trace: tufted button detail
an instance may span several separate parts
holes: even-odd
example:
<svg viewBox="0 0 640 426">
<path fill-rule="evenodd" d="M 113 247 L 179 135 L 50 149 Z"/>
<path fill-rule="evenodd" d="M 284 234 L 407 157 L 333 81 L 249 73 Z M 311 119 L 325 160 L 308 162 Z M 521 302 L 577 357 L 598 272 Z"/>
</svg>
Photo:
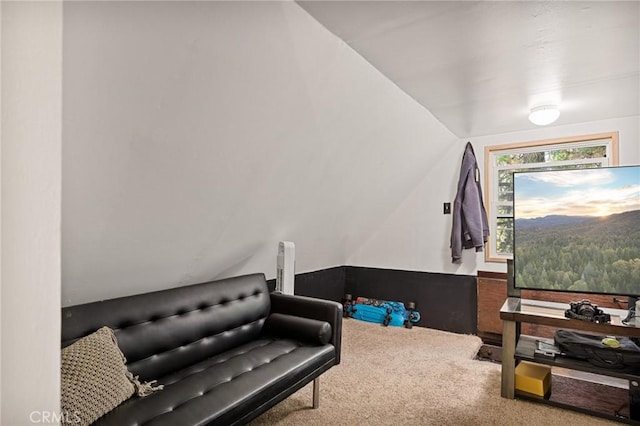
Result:
<svg viewBox="0 0 640 426">
<path fill-rule="evenodd" d="M 234 302 L 243 301 L 251 297 L 261 296 L 265 292 L 257 289 L 251 294 L 241 294 L 235 299 L 231 300 L 227 298 L 223 298 L 217 303 L 208 304 L 206 303 L 202 303 L 196 306 L 191 310 L 184 308 L 171 312 L 157 313 L 150 316 L 146 319 L 142 321 L 134 322 L 130 320 L 123 321 L 114 328 L 114 330 L 121 330 L 142 325 L 148 323 L 164 320 L 174 317 L 178 317 L 189 314 L 194 312 L 207 310 L 221 306 L 225 306 Z"/>
<path fill-rule="evenodd" d="M 172 407 L 170 407 L 166 413 L 176 410 L 194 400 L 212 392 L 221 386 L 231 382 L 237 378 L 260 368 L 283 356 L 285 356 L 299 349 L 300 345 L 296 345 L 295 347 L 284 350 L 280 353 L 272 357 L 263 358 L 254 365 L 246 370 L 238 373 L 233 376 L 225 378 L 211 387 L 204 390 L 200 390 L 194 395 Z M 267 346 L 272 343 L 266 342 L 264 344 L 235 354 L 224 359 L 220 359 L 208 367 L 191 372 L 189 374 L 195 374 L 208 368 L 217 365 L 234 357 L 243 355 L 249 353 L 262 347 Z M 148 422 L 153 419 L 148 419 L 145 424 Z"/>
</svg>

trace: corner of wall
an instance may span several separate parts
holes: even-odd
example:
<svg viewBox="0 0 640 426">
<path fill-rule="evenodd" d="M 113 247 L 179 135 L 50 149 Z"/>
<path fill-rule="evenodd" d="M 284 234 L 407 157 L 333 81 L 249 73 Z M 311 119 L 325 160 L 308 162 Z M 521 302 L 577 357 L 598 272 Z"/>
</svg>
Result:
<svg viewBox="0 0 640 426">
<path fill-rule="evenodd" d="M 1 264 L 0 291 L 1 400 L 0 424 L 16 425 L 36 423 L 60 413 L 60 269 L 62 105 L 62 0 L 44 2 L 2 2 L 0 8 L 2 25 L 0 34 L 2 72 L 0 85 L 2 99 L 0 157 L 0 260 Z"/>
</svg>

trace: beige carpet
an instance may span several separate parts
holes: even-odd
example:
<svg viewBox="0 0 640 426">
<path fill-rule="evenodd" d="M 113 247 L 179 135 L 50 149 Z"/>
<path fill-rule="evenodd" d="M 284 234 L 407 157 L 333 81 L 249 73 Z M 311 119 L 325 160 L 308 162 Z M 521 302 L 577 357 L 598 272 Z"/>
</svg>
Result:
<svg viewBox="0 0 640 426">
<path fill-rule="evenodd" d="M 485 361 L 472 360 L 482 343 L 477 336 L 463 335 L 416 327 L 410 330 L 396 327 L 384 327 L 347 318 L 343 323 L 342 363 L 321 376 L 320 407 L 315 410 L 311 409 L 311 385 L 307 386 L 251 423 L 252 426 L 267 425 L 475 425 L 603 425 L 618 424 L 603 419 L 526 401 L 504 399 L 500 397 L 500 365 Z"/>
</svg>

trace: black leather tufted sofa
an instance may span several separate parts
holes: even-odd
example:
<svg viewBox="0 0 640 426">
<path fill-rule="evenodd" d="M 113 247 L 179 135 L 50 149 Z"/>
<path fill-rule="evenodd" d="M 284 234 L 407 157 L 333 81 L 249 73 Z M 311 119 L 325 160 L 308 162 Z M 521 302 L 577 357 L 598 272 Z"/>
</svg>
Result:
<svg viewBox="0 0 640 426">
<path fill-rule="evenodd" d="M 95 425 L 139 426 L 166 425 L 222 425 L 245 424 L 313 380 L 313 406 L 318 404 L 318 377 L 332 366 L 340 363 L 342 307 L 339 303 L 317 299 L 269 293 L 263 273 L 228 279 L 64 308 L 62 312 L 62 343 L 64 347 L 106 325 L 114 329 L 120 347 L 126 357 L 129 370 L 143 381 L 157 380 L 165 389 L 143 398 L 134 396 L 97 421 Z"/>
</svg>

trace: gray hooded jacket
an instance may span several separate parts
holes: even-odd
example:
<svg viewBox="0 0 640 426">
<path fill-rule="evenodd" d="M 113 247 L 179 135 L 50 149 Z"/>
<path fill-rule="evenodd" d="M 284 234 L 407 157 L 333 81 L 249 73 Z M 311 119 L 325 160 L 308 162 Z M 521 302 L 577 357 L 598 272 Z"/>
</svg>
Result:
<svg viewBox="0 0 640 426">
<path fill-rule="evenodd" d="M 452 215 L 453 225 L 452 223 L 451 241 L 452 263 L 461 263 L 462 249 L 476 248 L 476 252 L 481 252 L 489 236 L 489 229 L 487 217 L 482 197 L 482 191 L 479 176 L 479 169 L 472 145 L 468 141 L 464 153 Z"/>
</svg>

